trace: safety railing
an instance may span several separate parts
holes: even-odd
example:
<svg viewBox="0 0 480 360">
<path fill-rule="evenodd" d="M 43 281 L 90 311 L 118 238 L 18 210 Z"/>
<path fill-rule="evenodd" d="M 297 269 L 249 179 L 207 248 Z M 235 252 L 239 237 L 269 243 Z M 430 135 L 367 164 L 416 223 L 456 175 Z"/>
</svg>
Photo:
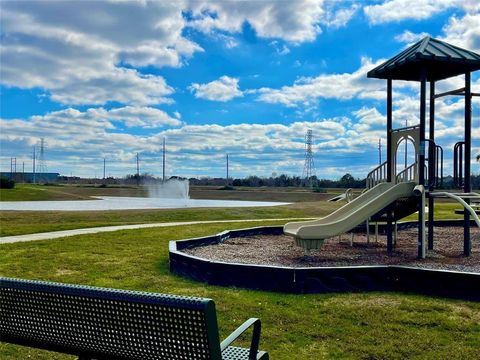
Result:
<svg viewBox="0 0 480 360">
<path fill-rule="evenodd" d="M 463 150 L 465 143 L 464 141 L 459 141 L 461 142 L 457 142 L 454 146 L 453 165 L 453 181 L 455 186 L 459 188 L 463 187 L 464 183 L 463 174 L 463 165 L 464 159 Z"/>
<path fill-rule="evenodd" d="M 380 165 L 375 168 L 370 172 L 368 174 L 366 180 L 366 185 L 367 189 L 373 188 L 375 186 L 380 183 L 388 181 L 387 180 L 387 160 Z"/>
<path fill-rule="evenodd" d="M 396 175 L 396 183 L 413 181 L 417 181 L 417 161 L 406 168 L 404 169 Z"/>
<path fill-rule="evenodd" d="M 424 140 L 429 143 L 428 152 L 428 157 L 427 161 L 428 167 L 427 171 L 425 171 L 425 184 L 427 184 L 430 189 L 441 187 L 443 184 L 443 148 L 435 143 L 433 140 L 428 139 Z"/>
<path fill-rule="evenodd" d="M 435 146 L 436 154 L 436 170 L 435 168 L 436 181 L 435 185 L 437 188 L 442 186 L 443 184 L 443 149 L 441 146 L 437 145 Z"/>
</svg>

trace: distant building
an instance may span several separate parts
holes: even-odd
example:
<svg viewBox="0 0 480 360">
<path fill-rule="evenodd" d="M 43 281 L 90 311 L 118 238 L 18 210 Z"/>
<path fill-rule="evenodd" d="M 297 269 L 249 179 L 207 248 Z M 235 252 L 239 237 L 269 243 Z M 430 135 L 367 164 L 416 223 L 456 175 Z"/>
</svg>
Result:
<svg viewBox="0 0 480 360">
<path fill-rule="evenodd" d="M 8 178 L 20 183 L 24 182 L 25 183 L 57 183 L 59 178 L 60 173 L 52 173 L 48 172 L 42 173 L 24 172 L 18 172 L 14 173 L 10 172 L 0 172 L 0 176 Z"/>
</svg>

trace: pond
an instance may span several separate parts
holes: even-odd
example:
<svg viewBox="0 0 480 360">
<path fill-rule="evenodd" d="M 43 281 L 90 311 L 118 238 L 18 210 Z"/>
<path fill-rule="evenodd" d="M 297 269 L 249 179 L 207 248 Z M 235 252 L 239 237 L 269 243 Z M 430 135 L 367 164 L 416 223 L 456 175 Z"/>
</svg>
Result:
<svg viewBox="0 0 480 360">
<path fill-rule="evenodd" d="M 95 211 L 118 210 L 151 209 L 197 208 L 229 207 L 233 208 L 242 207 L 262 207 L 284 205 L 290 204 L 283 202 L 266 202 L 252 201 L 218 200 L 190 199 L 183 198 L 179 199 L 171 198 L 120 197 L 97 197 L 93 200 L 57 201 L 17 201 L 13 202 L 5 201 L 0 202 L 0 210 L 15 211 Z"/>
</svg>

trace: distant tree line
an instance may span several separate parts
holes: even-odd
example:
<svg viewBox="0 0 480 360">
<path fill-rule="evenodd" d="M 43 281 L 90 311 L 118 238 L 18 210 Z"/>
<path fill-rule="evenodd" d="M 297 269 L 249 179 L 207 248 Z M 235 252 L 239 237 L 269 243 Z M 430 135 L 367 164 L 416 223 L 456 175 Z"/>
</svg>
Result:
<svg viewBox="0 0 480 360">
<path fill-rule="evenodd" d="M 364 188 L 366 183 L 364 179 L 356 179 L 350 174 L 346 174 L 337 180 L 319 179 L 315 176 L 313 176 L 308 179 L 302 178 L 298 176 L 291 176 L 283 174 L 278 176 L 265 177 L 251 176 L 244 178 L 239 178 L 229 179 L 229 185 L 233 186 L 256 187 L 260 187 L 264 186 L 269 187 L 302 187 L 325 188 Z M 194 185 L 213 186 L 219 186 L 226 185 L 226 178 L 190 178 L 190 184 Z"/>
<path fill-rule="evenodd" d="M 239 178 L 229 179 L 228 184 L 226 178 L 212 178 L 208 177 L 196 178 L 189 178 L 190 185 L 209 186 L 258 187 L 310 187 L 315 189 L 338 188 L 366 188 L 366 179 L 359 179 L 348 173 L 336 180 L 326 179 L 320 179 L 314 176 L 308 179 L 302 178 L 298 176 L 291 176 L 283 174 L 278 176 L 262 177 L 253 175 L 243 178 Z M 147 173 L 139 174 L 128 175 L 122 178 L 117 178 L 109 177 L 105 179 L 93 178 L 68 177 L 60 176 L 58 181 L 61 183 L 111 185 L 138 185 L 154 183 L 163 181 L 162 179 Z M 448 176 L 443 179 L 443 183 L 440 189 L 451 189 L 455 188 L 452 177 Z M 480 189 L 480 175 L 472 175 L 471 179 L 472 189 Z M 173 176 L 168 179 L 187 179 L 182 177 Z"/>
<path fill-rule="evenodd" d="M 302 178 L 298 176 L 291 176 L 283 174 L 279 176 L 263 177 L 253 176 L 249 176 L 245 178 L 235 178 L 229 180 L 228 185 L 232 186 L 259 187 L 263 186 L 270 187 L 312 187 L 317 189 L 330 188 L 366 188 L 366 179 L 355 178 L 351 174 L 347 173 L 337 180 L 325 179 L 318 179 L 315 175 L 308 179 Z M 210 186 L 225 186 L 227 183 L 225 178 L 209 178 L 205 177 L 200 179 L 194 178 L 189 179 L 191 185 Z M 453 189 L 455 188 L 452 176 L 444 177 L 441 189 Z M 480 189 L 480 175 L 471 175 L 471 184 L 473 189 Z"/>
</svg>

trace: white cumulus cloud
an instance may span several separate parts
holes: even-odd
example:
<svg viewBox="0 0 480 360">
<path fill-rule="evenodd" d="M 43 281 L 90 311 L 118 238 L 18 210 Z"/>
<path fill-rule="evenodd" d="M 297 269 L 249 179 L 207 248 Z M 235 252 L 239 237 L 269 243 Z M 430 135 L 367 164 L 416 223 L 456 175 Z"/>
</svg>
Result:
<svg viewBox="0 0 480 360">
<path fill-rule="evenodd" d="M 190 22 L 190 26 L 207 33 L 216 30 L 231 32 L 240 32 L 245 22 L 249 23 L 260 38 L 277 38 L 292 42 L 298 42 L 313 41 L 321 30 L 319 24 L 324 15 L 323 0 L 276 1 L 271 0 L 263 1 L 191 1 L 190 6 L 194 19 Z"/>
<path fill-rule="evenodd" d="M 238 85 L 239 79 L 226 76 L 221 76 L 219 79 L 205 84 L 192 83 L 192 85 L 188 88 L 193 92 L 195 97 L 209 100 L 214 101 L 219 101 L 223 102 L 228 101 L 234 98 L 244 96 Z"/>
<path fill-rule="evenodd" d="M 374 63 L 369 59 L 363 58 L 361 67 L 352 73 L 334 74 L 322 74 L 316 77 L 302 78 L 298 80 L 291 86 L 284 86 L 278 89 L 266 88 L 262 88 L 256 91 L 259 95 L 258 100 L 269 103 L 279 103 L 288 106 L 295 106 L 301 104 L 308 104 L 319 98 L 336 99 L 344 100 L 351 99 L 355 97 L 363 99 L 381 99 L 385 97 L 385 82 L 373 79 L 367 79 L 366 75 L 368 71 L 381 63 L 381 60 Z"/>
<path fill-rule="evenodd" d="M 371 24 L 376 24 L 401 21 L 407 19 L 421 20 L 430 18 L 434 15 L 453 7 L 459 7 L 467 11 L 478 11 L 480 8 L 480 3 L 476 0 L 387 0 L 379 4 L 364 6 L 364 12 Z"/>
<path fill-rule="evenodd" d="M 168 96 L 174 92 L 162 76 L 141 74 L 138 70 L 129 68 L 122 65 L 142 66 L 151 65 L 157 67 L 167 66 L 180 67 L 183 60 L 203 49 L 182 35 L 185 24 L 181 2 L 117 2 L 95 1 L 73 1 L 3 1 L 0 16 L 2 26 L 2 38 L 0 52 L 0 78 L 3 85 L 25 88 L 37 87 L 46 91 L 54 101 L 66 104 L 101 104 L 112 101 L 136 106 L 171 102 Z"/>
<path fill-rule="evenodd" d="M 480 10 L 476 13 L 466 14 L 462 17 L 453 16 L 443 28 L 444 36 L 442 39 L 457 46 L 480 53 Z M 479 3 L 478 2 L 480 8 L 480 1 Z"/>
</svg>

